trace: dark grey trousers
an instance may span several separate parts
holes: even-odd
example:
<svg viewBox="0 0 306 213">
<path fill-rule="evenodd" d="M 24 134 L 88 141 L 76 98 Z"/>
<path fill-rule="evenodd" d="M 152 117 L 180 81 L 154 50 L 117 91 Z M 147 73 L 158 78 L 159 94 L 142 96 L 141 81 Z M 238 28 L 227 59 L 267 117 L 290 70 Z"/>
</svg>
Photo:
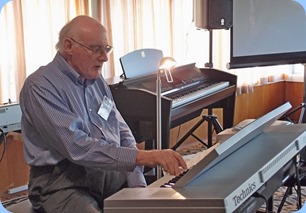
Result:
<svg viewBox="0 0 306 213">
<path fill-rule="evenodd" d="M 29 198 L 35 210 L 40 212 L 55 213 L 99 213 L 103 212 L 103 200 L 126 186 L 126 179 L 124 173 L 120 172 L 108 171 L 93 168 L 89 169 L 72 163 L 67 160 L 64 160 L 55 166 L 32 166 L 30 171 L 29 192 Z"/>
</svg>

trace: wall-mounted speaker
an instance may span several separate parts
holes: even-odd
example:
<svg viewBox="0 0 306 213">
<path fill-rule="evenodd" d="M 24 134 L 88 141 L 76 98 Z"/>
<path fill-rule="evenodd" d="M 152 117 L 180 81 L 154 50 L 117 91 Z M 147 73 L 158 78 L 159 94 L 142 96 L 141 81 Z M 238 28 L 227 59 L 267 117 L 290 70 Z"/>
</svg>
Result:
<svg viewBox="0 0 306 213">
<path fill-rule="evenodd" d="M 211 30 L 212 29 L 228 29 L 232 26 L 233 12 L 233 0 L 194 0 L 193 9 L 193 14 L 195 25 L 198 28 Z"/>
</svg>

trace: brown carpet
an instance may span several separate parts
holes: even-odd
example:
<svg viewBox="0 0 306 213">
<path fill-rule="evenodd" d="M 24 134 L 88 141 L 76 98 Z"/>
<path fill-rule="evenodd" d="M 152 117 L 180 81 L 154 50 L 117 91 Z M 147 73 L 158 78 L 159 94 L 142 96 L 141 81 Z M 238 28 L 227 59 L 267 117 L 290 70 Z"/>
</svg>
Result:
<svg viewBox="0 0 306 213">
<path fill-rule="evenodd" d="M 283 213 L 289 213 L 293 212 L 298 211 L 298 200 L 296 192 L 297 191 L 293 189 L 292 192 L 287 198 L 280 212 Z M 281 202 L 284 196 L 287 187 L 281 187 L 274 193 L 273 206 L 273 212 L 278 212 L 278 209 Z M 302 187 L 301 194 L 302 206 L 306 200 L 306 188 L 304 187 Z M 264 211 L 265 209 L 265 205 L 259 210 Z"/>
</svg>

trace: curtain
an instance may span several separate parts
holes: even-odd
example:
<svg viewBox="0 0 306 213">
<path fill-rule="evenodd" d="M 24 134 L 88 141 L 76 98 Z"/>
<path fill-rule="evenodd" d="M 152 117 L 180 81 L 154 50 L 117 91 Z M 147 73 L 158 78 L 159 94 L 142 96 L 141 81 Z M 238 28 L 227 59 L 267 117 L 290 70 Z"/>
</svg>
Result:
<svg viewBox="0 0 306 213">
<path fill-rule="evenodd" d="M 83 14 L 90 15 L 90 6 L 89 1 L 85 0 L 14 0 L 5 4 L 0 13 L 0 45 L 1 49 L 0 54 L 0 103 L 5 103 L 10 101 L 17 102 L 19 98 L 19 93 L 26 77 L 33 72 L 40 66 L 45 65 L 52 60 L 56 52 L 55 45 L 58 39 L 58 33 L 63 25 L 77 15 Z"/>
<path fill-rule="evenodd" d="M 287 75 L 294 70 L 294 66 L 279 66 L 231 70 L 227 70 L 226 65 L 229 61 L 230 47 L 230 30 L 213 30 L 213 52 L 209 51 L 210 32 L 206 30 L 197 28 L 194 23 L 193 16 L 193 1 L 189 0 L 12 0 L 3 7 L 0 14 L 0 103 L 11 101 L 18 101 L 20 90 L 26 77 L 39 67 L 46 64 L 52 60 L 55 54 L 55 45 L 58 39 L 58 33 L 63 25 L 76 16 L 82 14 L 91 16 L 99 20 L 107 28 L 109 44 L 115 47 L 103 69 L 103 77 L 108 78 L 121 75 L 122 71 L 119 58 L 132 51 L 143 48 L 154 48 L 162 50 L 164 55 L 173 57 L 180 65 L 195 62 L 197 67 L 203 68 L 212 55 L 213 68 L 230 72 L 238 76 L 238 94 L 246 92 L 252 92 L 253 85 L 272 82 L 282 78 L 283 74 Z"/>
<path fill-rule="evenodd" d="M 98 17 L 107 29 L 109 34 L 109 43 L 115 47 L 108 64 L 105 67 L 104 77 L 106 78 L 119 75 L 123 72 L 119 62 L 119 58 L 128 53 L 135 50 L 145 48 L 154 48 L 162 50 L 164 55 L 173 57 L 177 60 L 184 58 L 184 54 L 186 47 L 186 34 L 192 20 L 192 1 L 176 0 L 175 1 L 169 0 L 107 0 L 103 1 L 99 1 L 98 4 L 99 12 Z"/>
<path fill-rule="evenodd" d="M 18 2 L 9 2 L 6 7 L 2 8 L 0 15 L 0 45 L 1 49 L 0 54 L 0 97 L 1 103 L 6 103 L 12 101 L 16 101 L 17 97 L 18 86 L 16 86 L 21 80 L 23 74 L 19 74 L 12 70 L 19 70 L 24 71 L 25 63 L 23 55 L 24 50 L 23 43 L 20 43 L 18 37 L 17 33 L 22 33 L 22 26 L 13 24 L 11 23 L 16 23 L 21 17 L 13 13 L 13 7 L 18 7 Z M 17 51 L 17 46 L 19 46 L 20 50 L 21 51 Z"/>
<path fill-rule="evenodd" d="M 185 64 L 195 62 L 197 67 L 204 68 L 206 63 L 212 62 L 214 68 L 232 73 L 238 75 L 237 91 L 237 95 L 244 93 L 252 92 L 255 85 L 269 83 L 285 79 L 284 76 L 293 71 L 292 65 L 249 68 L 228 70 L 227 65 L 230 60 L 230 30 L 213 30 L 212 34 L 213 48 L 212 52 L 209 51 L 210 31 L 203 29 L 199 29 L 195 26 L 193 18 L 193 6 L 192 1 L 176 0 L 105 0 L 98 3 L 99 13 L 98 18 L 108 30 L 110 44 L 114 46 L 114 51 L 108 64 L 106 64 L 104 71 L 104 77 L 108 78 L 122 74 L 122 69 L 119 62 L 119 58 L 128 53 L 137 49 L 146 48 L 154 48 L 162 50 L 165 56 L 172 56 L 179 64 Z M 211 56 L 213 61 L 209 61 Z"/>
</svg>

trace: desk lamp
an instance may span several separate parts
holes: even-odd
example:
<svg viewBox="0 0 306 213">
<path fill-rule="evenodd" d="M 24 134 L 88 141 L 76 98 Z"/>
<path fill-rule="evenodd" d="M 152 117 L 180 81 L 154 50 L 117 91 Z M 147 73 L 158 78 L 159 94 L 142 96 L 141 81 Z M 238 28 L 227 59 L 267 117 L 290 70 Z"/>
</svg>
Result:
<svg viewBox="0 0 306 213">
<path fill-rule="evenodd" d="M 176 65 L 176 61 L 173 58 L 169 57 L 165 57 L 160 60 L 159 66 L 159 70 L 157 71 L 156 88 L 156 107 L 157 113 L 156 111 L 157 121 L 157 133 L 156 142 L 157 150 L 161 150 L 162 149 L 162 145 L 161 124 L 161 73 L 164 71 L 168 84 L 169 83 L 173 81 L 172 76 L 170 70 L 172 68 Z M 162 172 L 160 166 L 158 166 L 156 176 L 157 174 L 157 179 L 161 178 L 162 174 Z"/>
</svg>

